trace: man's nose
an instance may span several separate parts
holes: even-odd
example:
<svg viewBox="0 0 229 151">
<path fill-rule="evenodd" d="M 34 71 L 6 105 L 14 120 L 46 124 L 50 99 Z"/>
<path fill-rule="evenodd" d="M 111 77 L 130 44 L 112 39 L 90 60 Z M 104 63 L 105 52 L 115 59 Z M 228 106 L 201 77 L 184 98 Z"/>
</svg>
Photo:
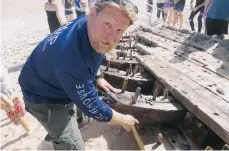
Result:
<svg viewBox="0 0 229 151">
<path fill-rule="evenodd" d="M 110 29 L 107 34 L 107 40 L 110 41 L 114 41 L 115 37 L 115 31 L 111 29 Z"/>
</svg>

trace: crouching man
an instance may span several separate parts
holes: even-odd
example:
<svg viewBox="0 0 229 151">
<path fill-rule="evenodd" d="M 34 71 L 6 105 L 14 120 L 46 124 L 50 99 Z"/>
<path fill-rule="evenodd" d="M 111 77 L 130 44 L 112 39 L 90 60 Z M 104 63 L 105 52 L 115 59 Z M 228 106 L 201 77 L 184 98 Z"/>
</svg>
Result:
<svg viewBox="0 0 229 151">
<path fill-rule="evenodd" d="M 93 84 L 96 75 L 105 53 L 111 50 L 119 41 L 126 29 L 135 21 L 137 13 L 137 7 L 128 0 L 98 0 L 90 11 L 89 15 L 80 17 L 60 28 L 40 42 L 29 57 L 21 71 L 19 78 L 19 82 L 24 97 L 26 110 L 32 114 L 46 129 L 55 149 L 74 150 L 78 149 L 83 150 L 85 149 L 81 134 L 80 133 L 77 122 L 74 116 L 73 106 L 75 103 L 77 107 L 88 116 L 105 123 L 120 125 L 128 131 L 138 122 L 133 116 L 120 114 L 112 109 L 101 100 L 100 100 Z M 98 85 L 104 89 L 118 92 L 118 90 L 114 89 L 105 79 L 97 79 Z"/>
</svg>

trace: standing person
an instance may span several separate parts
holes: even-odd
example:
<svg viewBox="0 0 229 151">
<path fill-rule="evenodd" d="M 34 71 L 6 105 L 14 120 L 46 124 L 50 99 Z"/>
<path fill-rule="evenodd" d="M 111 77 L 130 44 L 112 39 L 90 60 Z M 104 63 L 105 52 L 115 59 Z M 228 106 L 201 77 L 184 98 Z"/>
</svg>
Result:
<svg viewBox="0 0 229 151">
<path fill-rule="evenodd" d="M 174 9 L 174 15 L 173 22 L 173 26 L 175 26 L 177 22 L 178 16 L 179 14 L 180 24 L 180 28 L 182 28 L 183 24 L 183 11 L 185 6 L 186 0 L 178 0 L 176 4 L 175 2 Z"/>
<path fill-rule="evenodd" d="M 174 1 L 172 0 L 166 0 L 165 4 L 164 2 L 165 17 L 164 21 L 168 23 L 169 27 L 173 21 L 173 13 L 174 9 L 173 11 L 174 3 Z M 163 24 L 164 26 L 164 23 Z"/>
<path fill-rule="evenodd" d="M 103 59 L 105 53 L 109 52 L 116 46 L 126 29 L 136 20 L 137 14 L 137 7 L 128 0 L 98 0 L 87 16 L 83 16 L 70 22 L 64 26 L 60 28 L 40 42 L 28 59 L 22 69 L 19 78 L 19 82 L 24 98 L 26 110 L 32 114 L 45 128 L 53 144 L 54 149 L 75 150 L 84 150 L 85 148 L 78 126 L 77 122 L 74 116 L 75 110 L 73 109 L 74 103 L 83 112 L 88 116 L 93 118 L 101 122 L 106 122 L 112 124 L 120 125 L 128 131 L 138 122 L 133 116 L 119 113 L 112 109 L 99 98 L 93 82 L 96 78 L 96 84 L 106 91 L 111 91 L 117 93 L 122 92 L 110 85 L 101 75 L 99 71 L 99 67 Z"/>
<path fill-rule="evenodd" d="M 190 3 L 191 8 L 191 12 L 189 17 L 189 21 L 190 25 L 192 31 L 195 31 L 194 23 L 193 20 L 197 13 L 198 14 L 199 12 L 198 21 L 198 32 L 201 32 L 202 28 L 202 21 L 204 10 L 205 0 L 196 0 L 196 3 L 194 8 L 193 5 L 193 1 L 195 0 L 191 0 Z"/>
<path fill-rule="evenodd" d="M 60 27 L 60 26 L 65 24 L 65 22 L 61 17 L 61 13 L 57 3 L 56 4 L 55 0 L 47 0 L 49 1 L 44 4 L 46 5 L 44 5 L 47 16 L 48 23 L 50 32 L 51 33 L 53 32 Z"/>
<path fill-rule="evenodd" d="M 76 10 L 77 17 L 79 17 L 83 15 L 86 15 L 87 4 L 88 4 L 86 0 L 78 0 L 79 4 L 79 9 Z"/>
<path fill-rule="evenodd" d="M 207 35 L 211 36 L 212 35 L 217 35 L 219 39 L 224 39 L 224 34 L 228 34 L 228 30 L 229 14 L 229 0 L 206 0 L 205 6 L 204 15 L 206 19 L 206 29 Z"/>
<path fill-rule="evenodd" d="M 69 21 L 73 20 L 73 15 L 74 5 L 74 1 L 72 0 L 62 0 L 62 3 L 65 9 L 65 15 L 67 22 L 71 22 Z"/>
<path fill-rule="evenodd" d="M 80 4 L 79 0 L 74 0 L 75 8 L 75 12 L 77 17 L 79 17 L 78 13 L 80 10 Z"/>
<path fill-rule="evenodd" d="M 160 18 L 160 14 L 162 14 L 161 17 L 162 15 L 162 19 L 164 19 L 164 3 L 167 1 L 165 0 L 157 0 L 157 18 L 159 19 Z"/>
</svg>

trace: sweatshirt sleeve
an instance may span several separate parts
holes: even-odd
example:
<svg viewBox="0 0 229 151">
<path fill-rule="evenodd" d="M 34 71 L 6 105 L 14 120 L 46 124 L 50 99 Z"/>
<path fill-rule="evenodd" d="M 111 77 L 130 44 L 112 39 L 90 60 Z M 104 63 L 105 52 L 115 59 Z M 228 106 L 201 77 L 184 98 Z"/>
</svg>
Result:
<svg viewBox="0 0 229 151">
<path fill-rule="evenodd" d="M 81 110 L 83 112 L 88 116 L 93 118 L 99 121 L 106 122 L 110 121 L 112 117 L 112 111 L 110 107 L 101 100 L 100 99 L 95 89 L 95 87 L 92 81 L 90 80 L 85 81 L 81 79 L 79 75 L 77 76 L 71 75 L 71 73 L 64 71 L 66 72 L 61 71 L 57 71 L 56 74 L 57 77 L 64 90 L 70 98 Z"/>
</svg>

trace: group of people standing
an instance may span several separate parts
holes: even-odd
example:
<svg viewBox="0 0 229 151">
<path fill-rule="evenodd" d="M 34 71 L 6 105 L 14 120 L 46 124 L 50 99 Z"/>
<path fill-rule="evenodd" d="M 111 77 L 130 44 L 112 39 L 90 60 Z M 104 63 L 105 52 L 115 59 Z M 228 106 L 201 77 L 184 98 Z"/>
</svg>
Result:
<svg viewBox="0 0 229 151">
<path fill-rule="evenodd" d="M 57 29 L 61 26 L 64 25 L 74 19 L 74 16 L 79 17 L 86 14 L 86 10 L 88 5 L 91 6 L 93 2 L 92 0 L 89 1 L 85 0 L 61 0 L 61 4 L 56 0 L 47 0 L 49 1 L 45 3 L 45 11 L 46 11 L 49 28 L 51 33 Z"/>
<path fill-rule="evenodd" d="M 205 31 L 207 35 L 217 35 L 221 38 L 225 37 L 223 35 L 228 33 L 229 10 L 229 0 L 195 0 L 195 5 L 192 4 L 194 4 L 194 0 L 190 0 L 190 7 L 191 11 L 189 17 L 189 21 L 190 27 L 192 31 L 195 31 L 194 19 L 197 14 L 199 14 L 198 19 L 198 28 L 197 32 L 201 32 L 203 24 L 203 19 L 205 23 Z M 157 0 L 157 16 L 158 20 L 161 16 L 162 17 L 163 21 L 169 25 L 170 26 L 174 26 L 178 23 L 177 22 L 179 18 L 180 27 L 184 26 L 183 25 L 183 12 L 186 2 L 186 0 Z M 152 5 L 153 4 L 153 0 L 148 0 L 148 4 L 146 5 Z"/>
</svg>

